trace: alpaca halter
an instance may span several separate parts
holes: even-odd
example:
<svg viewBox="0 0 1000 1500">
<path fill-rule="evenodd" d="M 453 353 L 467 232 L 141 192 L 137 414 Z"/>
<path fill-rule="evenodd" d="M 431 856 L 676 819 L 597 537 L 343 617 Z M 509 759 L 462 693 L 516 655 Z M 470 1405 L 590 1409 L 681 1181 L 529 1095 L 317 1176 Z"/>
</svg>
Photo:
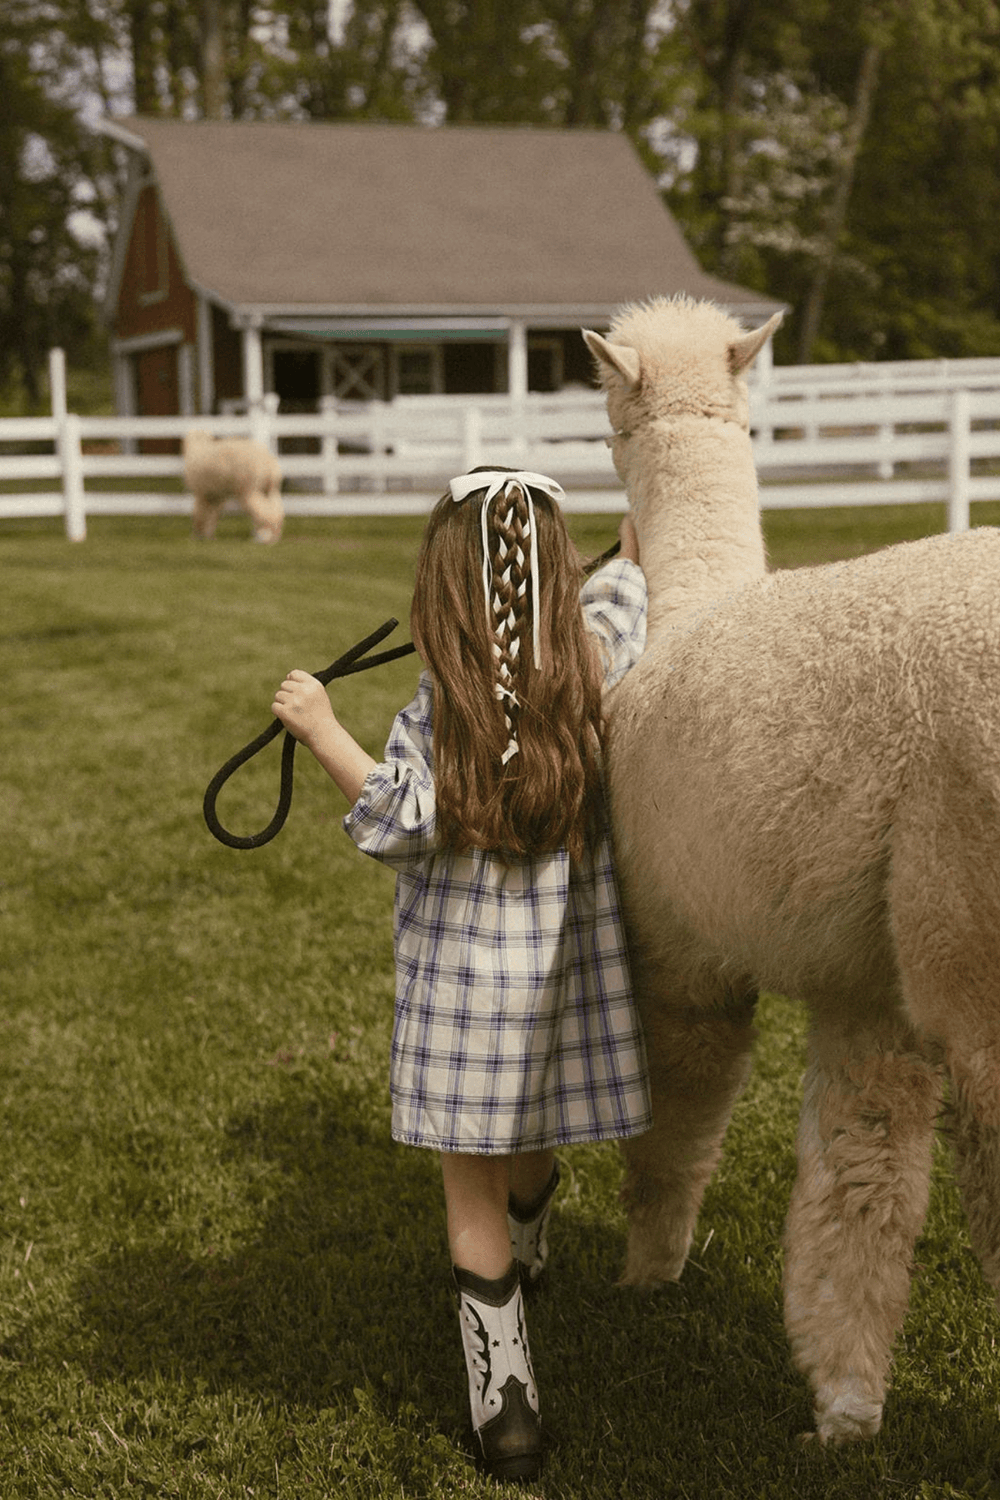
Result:
<svg viewBox="0 0 1000 1500">
<path fill-rule="evenodd" d="M 481 510 L 481 527 L 483 560 L 482 573 L 488 620 L 496 619 L 495 634 L 504 639 L 512 630 L 514 619 L 512 611 L 502 616 L 500 599 L 493 589 L 493 568 L 490 557 L 488 509 L 491 501 L 502 492 L 503 499 L 512 502 L 503 520 L 507 526 L 513 514 L 512 490 L 523 491 L 528 511 L 528 530 L 530 546 L 529 567 L 532 591 L 532 645 L 534 666 L 540 668 L 540 607 L 537 529 L 531 488 L 538 489 L 556 500 L 565 493 L 559 483 L 544 475 L 529 471 L 485 470 L 453 478 L 449 486 L 453 501 L 460 503 L 471 495 L 484 491 Z M 499 679 L 495 686 L 496 697 L 514 708 L 520 707 L 509 668 L 501 659 L 501 647 L 494 641 L 492 650 L 499 663 Z M 509 738 L 501 762 L 504 766 L 519 750 L 515 729 L 506 707 L 504 712 Z M 520 639 L 513 639 L 509 654 L 516 660 L 520 646 Z M 518 546 L 513 558 L 523 567 L 525 555 Z M 502 573 L 503 582 L 509 582 L 511 562 Z M 502 568 L 509 554 L 503 551 L 497 561 Z M 523 598 L 527 582 L 523 579 L 517 594 Z"/>
</svg>

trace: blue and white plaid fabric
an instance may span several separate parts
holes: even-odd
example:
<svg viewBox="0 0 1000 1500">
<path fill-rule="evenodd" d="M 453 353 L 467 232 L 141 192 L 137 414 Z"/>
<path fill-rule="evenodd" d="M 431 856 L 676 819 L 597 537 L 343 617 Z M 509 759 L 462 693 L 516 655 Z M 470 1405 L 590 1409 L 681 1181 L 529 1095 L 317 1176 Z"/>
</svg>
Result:
<svg viewBox="0 0 1000 1500">
<path fill-rule="evenodd" d="M 446 1151 L 501 1154 L 638 1134 L 652 1124 L 643 1041 L 633 999 L 608 827 L 582 862 L 573 864 L 564 850 L 508 866 L 490 853 L 444 854 L 435 848 L 435 797 L 431 770 L 432 688 L 424 672 L 415 699 L 395 720 L 383 763 L 372 770 L 343 826 L 362 851 L 396 868 L 395 933 L 397 992 L 391 1060 L 392 1134 L 399 1141 Z M 645 642 L 646 584 L 639 567 L 618 559 L 591 575 L 580 596 L 587 621 L 602 643 L 608 687 L 617 682 L 640 655 Z"/>
</svg>

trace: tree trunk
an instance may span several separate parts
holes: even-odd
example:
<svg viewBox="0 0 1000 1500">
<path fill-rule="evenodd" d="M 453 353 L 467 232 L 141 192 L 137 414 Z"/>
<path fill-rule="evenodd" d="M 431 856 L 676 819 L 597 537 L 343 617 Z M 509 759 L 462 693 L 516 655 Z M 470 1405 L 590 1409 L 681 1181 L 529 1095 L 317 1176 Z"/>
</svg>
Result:
<svg viewBox="0 0 1000 1500">
<path fill-rule="evenodd" d="M 862 57 L 854 102 L 845 135 L 844 156 L 827 217 L 824 236 L 824 250 L 817 263 L 803 308 L 797 362 L 809 364 L 822 319 L 828 282 L 847 220 L 848 208 L 857 162 L 871 115 L 877 84 L 877 75 L 882 53 L 881 45 L 868 44 Z"/>
<path fill-rule="evenodd" d="M 725 13 L 720 61 L 716 75 L 721 125 L 719 172 L 719 190 L 723 203 L 738 197 L 743 177 L 744 127 L 741 119 L 744 75 L 746 66 L 747 42 L 756 14 L 756 0 L 730 0 Z M 727 230 L 732 211 L 725 206 L 720 217 L 718 236 L 718 270 L 723 275 L 735 275 L 737 270 L 736 255 L 727 240 Z"/>
<path fill-rule="evenodd" d="M 645 51 L 650 12 L 652 8 L 651 0 L 629 0 L 626 28 L 626 43 L 623 49 L 624 75 L 621 94 L 621 126 L 626 132 L 638 128 L 643 122 L 643 110 L 646 103 L 647 88 Z"/>
<path fill-rule="evenodd" d="M 372 119 L 379 119 L 379 106 L 391 75 L 393 46 L 402 8 L 402 0 L 390 0 L 382 18 L 377 49 L 369 70 L 365 86 L 365 98 L 364 113 Z"/>
<path fill-rule="evenodd" d="M 203 114 L 205 119 L 221 119 L 224 115 L 227 94 L 223 37 L 221 0 L 200 0 L 201 85 Z"/>
<path fill-rule="evenodd" d="M 155 115 L 160 113 L 160 103 L 156 83 L 156 55 L 152 6 L 148 0 L 131 0 L 128 10 L 128 19 L 133 68 L 133 89 L 136 114 Z"/>
</svg>

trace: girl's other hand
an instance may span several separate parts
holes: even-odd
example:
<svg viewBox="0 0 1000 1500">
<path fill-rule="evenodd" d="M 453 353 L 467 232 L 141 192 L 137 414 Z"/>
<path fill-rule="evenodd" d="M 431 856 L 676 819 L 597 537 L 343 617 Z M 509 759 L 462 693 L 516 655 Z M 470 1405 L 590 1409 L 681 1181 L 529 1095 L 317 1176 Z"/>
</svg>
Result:
<svg viewBox="0 0 1000 1500">
<path fill-rule="evenodd" d="M 633 520 L 630 513 L 626 512 L 622 518 L 619 526 L 620 556 L 638 564 L 640 560 L 639 553 L 639 543 Z"/>
<path fill-rule="evenodd" d="M 298 740 L 310 748 L 337 721 L 325 688 L 317 678 L 299 669 L 294 669 L 285 678 L 278 689 L 271 707 L 272 712 Z"/>
</svg>

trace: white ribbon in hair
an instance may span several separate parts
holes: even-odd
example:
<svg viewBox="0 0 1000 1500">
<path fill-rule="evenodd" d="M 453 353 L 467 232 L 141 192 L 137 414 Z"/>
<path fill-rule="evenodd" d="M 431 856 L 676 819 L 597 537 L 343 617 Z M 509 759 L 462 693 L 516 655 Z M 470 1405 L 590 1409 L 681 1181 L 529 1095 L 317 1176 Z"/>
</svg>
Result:
<svg viewBox="0 0 1000 1500">
<path fill-rule="evenodd" d="M 492 569 L 489 553 L 487 510 L 490 502 L 502 491 L 506 499 L 512 486 L 522 489 L 526 499 L 529 519 L 530 567 L 532 586 L 532 640 L 534 666 L 540 668 L 540 607 L 537 534 L 531 488 L 538 489 L 557 501 L 564 493 L 562 486 L 550 477 L 531 471 L 483 470 L 452 479 L 449 488 L 453 500 L 458 503 L 481 490 L 485 491 L 482 502 L 481 517 L 483 556 L 483 579 L 487 613 L 491 613 Z M 498 688 L 498 696 L 504 691 Z"/>
</svg>

